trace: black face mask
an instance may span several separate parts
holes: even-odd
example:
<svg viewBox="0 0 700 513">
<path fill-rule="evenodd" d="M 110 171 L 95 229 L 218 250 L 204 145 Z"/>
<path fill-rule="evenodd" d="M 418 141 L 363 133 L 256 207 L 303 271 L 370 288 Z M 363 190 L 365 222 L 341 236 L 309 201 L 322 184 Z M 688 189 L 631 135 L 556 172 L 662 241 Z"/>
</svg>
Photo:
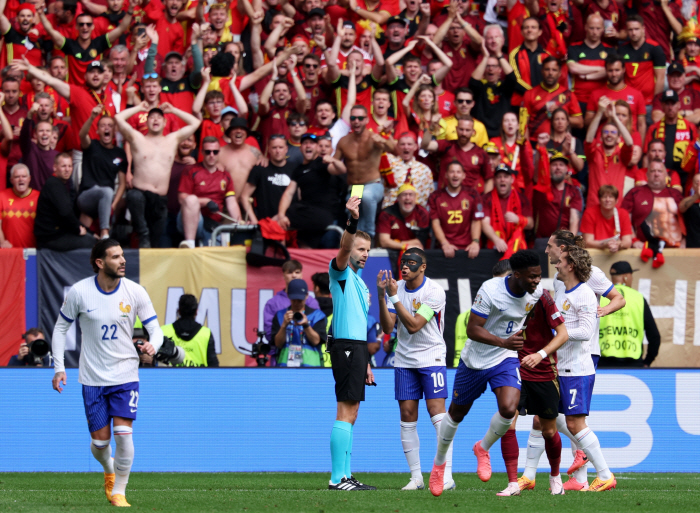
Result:
<svg viewBox="0 0 700 513">
<path fill-rule="evenodd" d="M 403 255 L 401 259 L 401 269 L 405 266 L 409 268 L 410 272 L 414 273 L 417 272 L 423 263 L 422 257 L 415 253 L 409 253 Z M 410 262 L 417 262 L 414 264 L 408 263 Z"/>
</svg>

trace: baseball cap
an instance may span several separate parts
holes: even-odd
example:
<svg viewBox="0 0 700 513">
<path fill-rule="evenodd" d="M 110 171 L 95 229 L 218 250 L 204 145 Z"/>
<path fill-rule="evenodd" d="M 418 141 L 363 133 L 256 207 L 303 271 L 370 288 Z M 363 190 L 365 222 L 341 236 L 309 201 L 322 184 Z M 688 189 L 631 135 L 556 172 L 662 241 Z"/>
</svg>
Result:
<svg viewBox="0 0 700 513">
<path fill-rule="evenodd" d="M 345 27 L 351 28 L 355 31 L 356 27 L 355 23 L 351 20 L 344 20 L 342 25 L 345 29 Z"/>
<path fill-rule="evenodd" d="M 247 133 L 249 132 L 246 120 L 241 117 L 237 117 L 232 119 L 229 127 L 225 130 L 225 135 L 229 136 L 229 132 L 235 128 L 240 128 L 244 129 Z"/>
<path fill-rule="evenodd" d="M 226 114 L 231 113 L 235 115 L 233 116 L 238 116 L 238 111 L 234 108 L 230 106 L 226 106 L 221 112 L 221 116 L 223 116 Z"/>
<path fill-rule="evenodd" d="M 386 23 L 386 27 L 393 23 L 398 23 L 403 25 L 404 27 L 406 24 L 406 19 L 400 16 L 393 16 L 388 19 Z"/>
<path fill-rule="evenodd" d="M 679 97 L 675 90 L 670 89 L 663 92 L 662 95 L 661 99 L 662 103 L 671 102 L 675 103 L 679 101 Z"/>
<path fill-rule="evenodd" d="M 560 152 L 555 152 L 550 158 L 550 162 L 552 162 L 556 160 L 562 160 L 564 161 L 568 164 L 570 162 L 568 158 L 564 154 Z"/>
<path fill-rule="evenodd" d="M 287 295 L 290 300 L 299 300 L 306 299 L 308 292 L 308 287 L 306 282 L 302 279 L 294 279 L 288 284 L 287 289 Z"/>
<path fill-rule="evenodd" d="M 669 66 L 667 70 L 667 74 L 669 75 L 673 73 L 678 73 L 682 74 L 685 73 L 685 69 L 682 63 L 681 63 L 677 61 L 673 61 Z"/>
<path fill-rule="evenodd" d="M 94 69 L 98 69 L 102 72 L 104 72 L 104 68 L 101 62 L 97 60 L 95 60 L 90 62 L 87 66 L 86 71 L 90 71 Z"/>
<path fill-rule="evenodd" d="M 318 136 L 312 133 L 306 133 L 301 136 L 300 141 L 302 143 L 307 140 L 313 140 L 311 141 L 317 142 L 318 138 Z"/>
<path fill-rule="evenodd" d="M 163 62 L 167 62 L 168 60 L 172 58 L 176 58 L 181 61 L 183 60 L 183 55 L 176 51 L 172 51 L 168 53 L 167 53 Z"/>
<path fill-rule="evenodd" d="M 514 176 L 518 174 L 518 172 L 514 170 L 510 167 L 507 165 L 503 163 L 501 163 L 495 168 L 494 172 L 494 176 L 499 173 L 506 173 L 510 174 Z"/>
<path fill-rule="evenodd" d="M 164 117 L 165 117 L 165 115 L 163 111 L 159 108 L 156 107 L 149 110 L 147 118 L 148 117 L 149 117 L 153 114 L 159 114 Z"/>
<path fill-rule="evenodd" d="M 316 7 L 318 8 L 314 8 L 308 13 L 307 18 L 308 19 L 315 16 L 319 16 L 323 18 L 326 14 L 325 11 L 321 8 Z"/>
<path fill-rule="evenodd" d="M 632 269 L 630 263 L 626 261 L 619 261 L 612 264 L 610 271 L 610 275 L 618 275 L 631 273 L 639 271 L 639 269 Z"/>
</svg>

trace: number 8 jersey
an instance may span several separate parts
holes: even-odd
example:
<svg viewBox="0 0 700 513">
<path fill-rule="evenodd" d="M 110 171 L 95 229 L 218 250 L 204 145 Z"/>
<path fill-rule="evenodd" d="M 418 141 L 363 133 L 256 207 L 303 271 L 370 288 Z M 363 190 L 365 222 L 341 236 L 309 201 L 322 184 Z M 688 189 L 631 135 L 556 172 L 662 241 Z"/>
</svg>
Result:
<svg viewBox="0 0 700 513">
<path fill-rule="evenodd" d="M 79 362 L 79 382 L 84 385 L 95 386 L 111 386 L 138 381 L 139 357 L 132 341 L 133 331 L 137 315 L 144 325 L 157 320 L 153 305 L 144 287 L 123 277 L 114 291 L 107 293 L 101 289 L 95 276 L 77 282 L 69 291 L 60 312 L 58 323 L 72 323 L 79 320 L 82 337 Z M 63 348 L 54 348 L 55 372 L 64 371 Z"/>
<path fill-rule="evenodd" d="M 504 278 L 494 278 L 484 282 L 478 292 L 471 309 L 471 314 L 487 319 L 484 327 L 488 332 L 503 339 L 508 339 L 522 328 L 526 316 L 534 306 L 542 293 L 542 288 L 539 284 L 534 294 L 524 293 L 518 296 L 513 293 L 509 284 L 513 277 L 510 275 Z M 485 344 L 468 338 L 462 351 L 461 358 L 467 367 L 477 370 L 491 369 L 508 358 L 518 358 L 517 351 Z"/>
</svg>

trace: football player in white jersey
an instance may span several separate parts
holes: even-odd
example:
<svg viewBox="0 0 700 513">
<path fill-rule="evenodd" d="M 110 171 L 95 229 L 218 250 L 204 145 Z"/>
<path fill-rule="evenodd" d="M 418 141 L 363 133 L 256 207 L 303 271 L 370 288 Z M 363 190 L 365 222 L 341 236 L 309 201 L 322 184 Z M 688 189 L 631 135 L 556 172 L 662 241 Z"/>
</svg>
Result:
<svg viewBox="0 0 700 513">
<path fill-rule="evenodd" d="M 596 295 L 599 303 L 601 295 L 611 301 L 606 307 L 598 307 L 598 317 L 596 324 L 599 329 L 599 318 L 617 311 L 625 306 L 625 299 L 600 268 L 592 265 L 590 277 L 586 282 Z M 588 490 L 587 467 L 587 457 L 581 449 L 576 447 L 575 437 L 567 430 L 565 420 L 561 416 L 558 420 L 558 428 L 561 433 L 566 435 L 572 442 L 571 448 L 574 455 L 574 460 L 567 473 L 573 476 L 564 485 L 564 490 L 579 491 L 584 491 Z M 565 230 L 558 230 L 549 238 L 546 251 L 553 266 L 559 262 L 562 252 L 573 246 L 585 248 L 585 243 L 582 236 L 575 236 L 572 232 Z M 591 357 L 596 370 L 600 355 L 600 349 L 597 336 L 593 341 L 591 349 Z M 539 461 L 544 448 L 538 446 L 530 451 L 530 443 L 528 443 L 528 451 L 534 453 L 528 456 Z M 535 419 L 533 429 L 539 420 Z M 538 451 L 539 455 L 533 454 Z"/>
<path fill-rule="evenodd" d="M 541 293 L 540 281 L 542 273 L 538 254 L 531 250 L 520 250 L 509 259 L 513 273 L 503 278 L 494 278 L 485 282 L 479 290 L 472 307 L 467 327 L 468 338 L 462 351 L 453 389 L 453 398 L 448 413 L 441 423 L 436 454 L 429 484 L 431 493 L 436 496 L 442 494 L 447 451 L 454 438 L 459 424 L 468 413 L 474 401 L 485 392 L 488 382 L 497 399 L 498 410 L 491 419 L 489 428 L 482 440 L 476 442 L 473 449 L 478 461 L 477 474 L 482 481 L 488 481 L 491 476 L 489 448 L 506 433 L 514 418 L 520 398 L 521 384 L 517 351 L 523 347 L 522 327 L 528 312 L 533 308 Z"/>
<path fill-rule="evenodd" d="M 591 397 L 595 380 L 595 369 L 590 354 L 592 344 L 598 337 L 598 323 L 597 319 L 598 301 L 592 289 L 586 284 L 591 274 L 592 259 L 586 250 L 576 246 L 572 246 L 562 253 L 558 262 L 555 266 L 558 272 L 555 282 L 555 303 L 564 317 L 569 339 L 557 352 L 558 361 L 557 366 L 561 393 L 560 398 L 559 413 L 564 414 L 568 431 L 573 434 L 579 448 L 583 450 L 596 469 L 597 477 L 590 485 L 589 491 L 603 491 L 617 487 L 615 477 L 610 471 L 603 455 L 598 438 L 586 423 L 586 418 L 589 414 Z"/>
<path fill-rule="evenodd" d="M 419 400 L 425 397 L 427 409 L 437 433 L 445 413 L 445 400 L 448 395 L 446 383 L 446 347 L 443 336 L 446 293 L 437 283 L 425 276 L 427 260 L 424 250 L 413 247 L 406 250 L 402 256 L 400 273 L 403 279 L 398 282 L 392 278 L 391 271 L 380 271 L 377 280 L 378 297 L 382 298 L 388 294 L 384 301 L 379 301 L 381 329 L 389 335 L 398 321 L 394 364 L 395 382 L 395 398 L 399 401 L 401 441 L 411 474 L 410 481 L 402 490 L 415 490 L 424 488 L 420 462 L 420 443 L 417 430 Z M 446 459 L 444 489 L 456 488 L 451 471 L 452 450 L 450 446 Z"/>
<path fill-rule="evenodd" d="M 141 351 L 152 356 L 156 354 L 164 340 L 151 300 L 143 287 L 125 277 L 125 259 L 123 251 L 118 242 L 112 239 L 103 239 L 92 248 L 91 263 L 96 276 L 79 281 L 69 290 L 53 332 L 52 343 L 55 368 L 52 387 L 60 393 L 66 384 L 64 357 L 67 333 L 72 323 L 79 319 L 82 336 L 82 342 L 79 363 L 79 376 L 91 440 L 91 453 L 103 465 L 105 494 L 114 506 L 127 506 L 125 491 L 134 456 L 132 426 L 137 414 L 139 395 L 138 368 L 140 359 L 131 338 L 137 315 L 148 332 L 150 342 L 144 342 Z M 110 438 L 110 420 L 112 420 L 116 446 L 115 457 L 111 457 Z"/>
</svg>

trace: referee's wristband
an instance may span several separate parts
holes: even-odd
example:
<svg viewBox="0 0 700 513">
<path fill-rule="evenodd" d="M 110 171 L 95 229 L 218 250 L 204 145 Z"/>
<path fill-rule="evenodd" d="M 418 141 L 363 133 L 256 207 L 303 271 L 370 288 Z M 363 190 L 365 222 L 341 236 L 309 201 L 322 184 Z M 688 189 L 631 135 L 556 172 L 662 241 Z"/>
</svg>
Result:
<svg viewBox="0 0 700 513">
<path fill-rule="evenodd" d="M 540 350 L 539 349 L 538 354 L 543 358 L 541 359 L 546 359 L 548 356 L 546 352 L 545 352 L 544 349 Z"/>
<path fill-rule="evenodd" d="M 397 303 L 400 301 L 398 295 L 393 295 L 395 296 L 391 296 L 388 298 L 391 303 L 395 305 Z"/>
</svg>

